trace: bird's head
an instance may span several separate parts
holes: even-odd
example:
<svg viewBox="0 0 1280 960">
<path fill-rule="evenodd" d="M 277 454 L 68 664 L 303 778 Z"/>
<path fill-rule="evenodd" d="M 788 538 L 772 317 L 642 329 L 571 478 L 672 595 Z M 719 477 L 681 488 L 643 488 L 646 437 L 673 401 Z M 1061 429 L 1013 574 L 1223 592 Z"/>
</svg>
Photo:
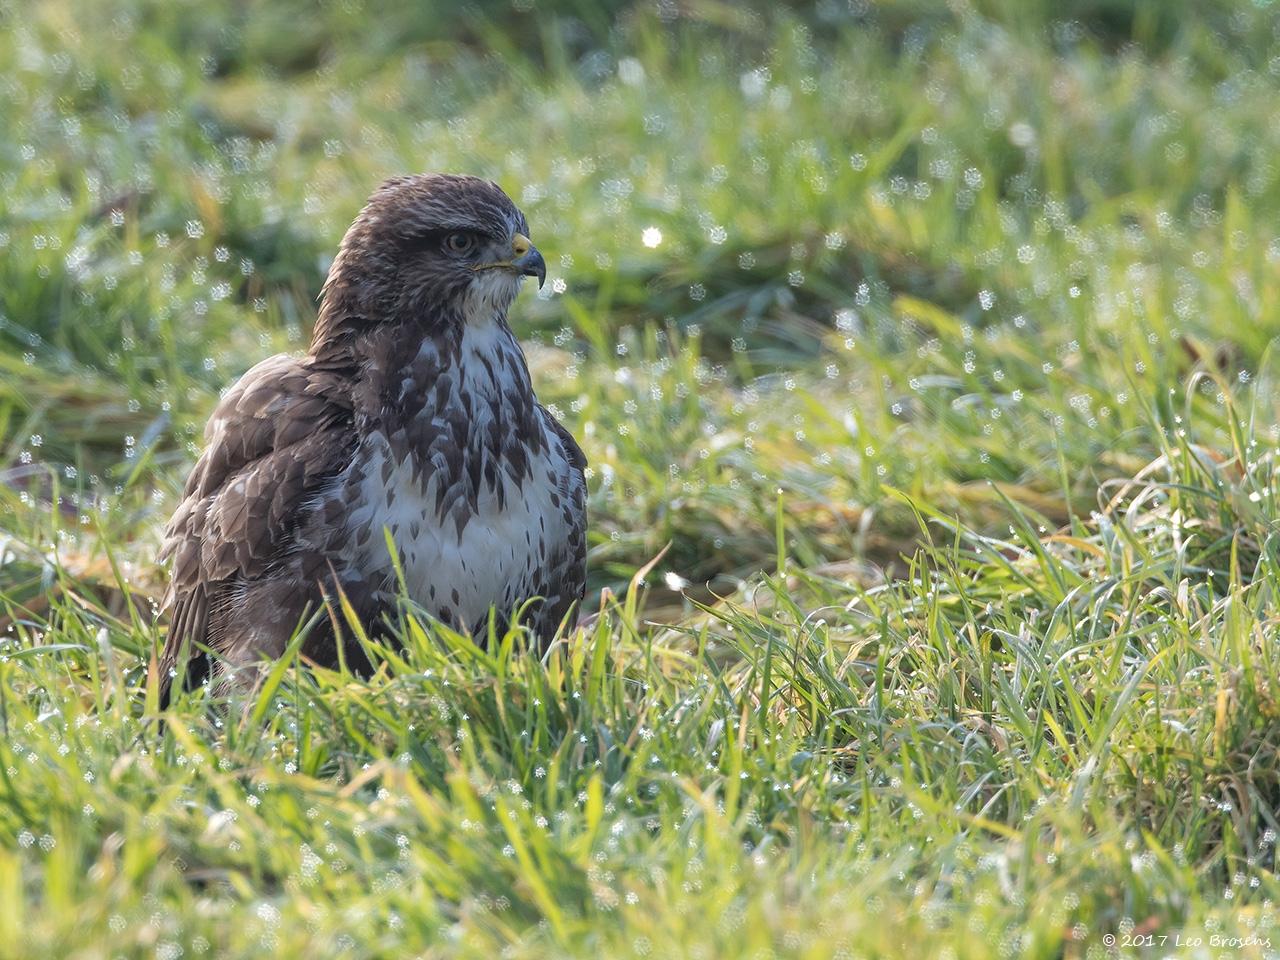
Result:
<svg viewBox="0 0 1280 960">
<path fill-rule="evenodd" d="M 536 276 L 541 287 L 547 273 L 543 257 L 529 239 L 528 221 L 511 200 L 494 182 L 470 176 L 432 174 L 394 178 L 381 184 L 346 233 L 323 290 L 324 312 L 336 309 L 375 323 L 393 319 L 417 321 L 429 325 L 483 321 L 504 313 L 517 294 L 524 276 Z"/>
</svg>

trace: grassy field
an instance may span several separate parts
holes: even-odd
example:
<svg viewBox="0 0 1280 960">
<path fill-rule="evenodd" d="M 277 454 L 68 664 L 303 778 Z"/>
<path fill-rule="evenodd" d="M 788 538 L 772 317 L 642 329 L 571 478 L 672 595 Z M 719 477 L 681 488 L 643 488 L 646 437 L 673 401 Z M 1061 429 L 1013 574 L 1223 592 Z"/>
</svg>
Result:
<svg viewBox="0 0 1280 960">
<path fill-rule="evenodd" d="M 1280 955 L 1275 848 L 1280 825 L 1280 373 L 1270 347 L 1280 331 L 1280 7 L 1267 0 L 825 0 L 811 7 L 688 2 L 289 0 L 0 0 L 0 762 L 0 957 L 342 957 L 940 958 L 1267 957 Z M 404 613 L 402 648 L 371 651 L 382 667 L 371 680 L 284 664 L 250 706 L 229 711 L 202 691 L 179 698 L 161 720 L 143 693 L 164 580 L 155 547 L 218 391 L 263 355 L 304 348 L 324 272 L 346 225 L 381 177 L 426 169 L 491 175 L 523 206 L 551 275 L 513 307 L 539 392 L 580 438 L 590 461 L 590 612 L 600 615 L 537 661 L 517 633 L 479 645 Z"/>
</svg>

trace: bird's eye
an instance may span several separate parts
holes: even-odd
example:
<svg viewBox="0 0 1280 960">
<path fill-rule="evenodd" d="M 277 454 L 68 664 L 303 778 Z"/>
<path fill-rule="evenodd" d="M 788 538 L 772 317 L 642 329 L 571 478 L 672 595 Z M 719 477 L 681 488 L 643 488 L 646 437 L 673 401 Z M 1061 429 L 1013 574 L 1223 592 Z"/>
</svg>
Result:
<svg viewBox="0 0 1280 960">
<path fill-rule="evenodd" d="M 457 256 L 463 256 L 473 251 L 476 245 L 475 235 L 464 231 L 458 231 L 447 235 L 444 240 L 444 247 L 448 252 Z"/>
</svg>

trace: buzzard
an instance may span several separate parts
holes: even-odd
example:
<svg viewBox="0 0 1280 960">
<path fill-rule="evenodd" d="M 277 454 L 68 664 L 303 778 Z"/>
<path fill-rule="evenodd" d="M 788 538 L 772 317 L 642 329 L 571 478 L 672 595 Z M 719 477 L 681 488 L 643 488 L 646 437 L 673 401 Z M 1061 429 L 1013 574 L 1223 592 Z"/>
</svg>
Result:
<svg viewBox="0 0 1280 960">
<path fill-rule="evenodd" d="M 319 314 L 306 356 L 271 356 L 248 371 L 221 399 L 205 428 L 205 445 L 166 532 L 160 559 L 173 562 L 166 602 L 171 623 L 158 674 L 163 702 L 182 663 L 187 683 L 230 680 L 237 670 L 282 655 L 300 623 L 340 588 L 364 622 L 377 625 L 396 602 L 400 568 L 409 597 L 441 622 L 466 631 L 486 629 L 491 608 L 503 619 L 522 601 L 539 597 L 527 622 L 539 639 L 549 638 L 583 595 L 585 579 L 585 457 L 572 436 L 536 399 L 525 359 L 506 317 L 525 275 L 545 282 L 545 262 L 530 241 L 526 218 L 495 183 L 470 176 L 421 175 L 389 179 L 377 189 L 345 235 L 322 290 Z M 341 632 L 321 621 L 303 641 L 302 654 L 321 665 L 337 663 Z M 349 665 L 368 666 L 357 647 L 342 650 Z"/>
</svg>

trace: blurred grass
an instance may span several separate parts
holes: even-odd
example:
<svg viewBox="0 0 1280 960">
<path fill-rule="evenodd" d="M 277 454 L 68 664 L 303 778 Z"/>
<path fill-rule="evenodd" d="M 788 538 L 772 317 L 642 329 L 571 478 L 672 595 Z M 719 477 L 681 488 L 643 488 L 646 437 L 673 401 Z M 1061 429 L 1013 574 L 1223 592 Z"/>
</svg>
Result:
<svg viewBox="0 0 1280 960">
<path fill-rule="evenodd" d="M 0 940 L 25 956 L 798 956 L 1099 957 L 1106 935 L 1155 938 L 1120 955 L 1165 955 L 1172 939 L 1272 936 L 1276 824 L 1277 410 L 1271 343 L 1280 328 L 1279 32 L 1271 2 L 822 2 L 815 5 L 297 2 L 0 2 L 0 631 Z M 157 627 L 155 544 L 217 391 L 264 354 L 304 347 L 319 286 L 342 231 L 380 177 L 423 169 L 492 175 L 523 207 L 552 270 L 546 288 L 513 308 L 540 394 L 573 429 L 590 457 L 592 624 L 541 663 L 522 655 L 517 635 L 485 651 L 405 615 L 405 646 L 373 680 L 293 669 L 246 715 L 193 694 L 156 723 L 139 694 Z"/>
</svg>

